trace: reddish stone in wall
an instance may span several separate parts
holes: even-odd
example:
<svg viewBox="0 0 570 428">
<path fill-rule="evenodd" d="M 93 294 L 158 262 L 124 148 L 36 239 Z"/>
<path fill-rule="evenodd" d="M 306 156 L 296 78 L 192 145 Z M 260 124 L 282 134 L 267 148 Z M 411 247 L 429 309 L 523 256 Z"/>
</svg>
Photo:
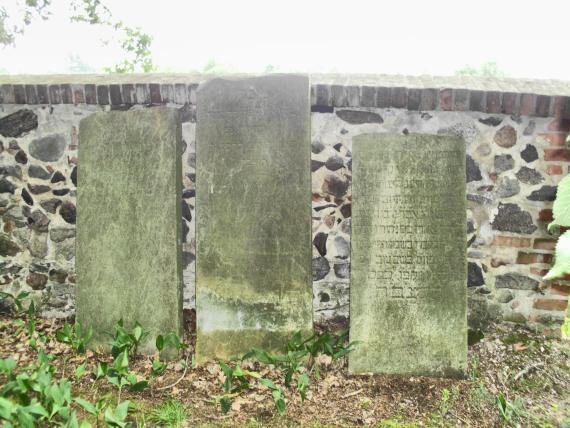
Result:
<svg viewBox="0 0 570 428">
<path fill-rule="evenodd" d="M 563 299 L 537 299 L 534 303 L 533 308 L 538 309 L 552 311 L 565 311 L 567 307 L 567 301 Z"/>
<path fill-rule="evenodd" d="M 544 160 L 549 161 L 559 161 L 570 162 L 570 150 L 568 149 L 545 149 L 544 154 Z"/>
</svg>

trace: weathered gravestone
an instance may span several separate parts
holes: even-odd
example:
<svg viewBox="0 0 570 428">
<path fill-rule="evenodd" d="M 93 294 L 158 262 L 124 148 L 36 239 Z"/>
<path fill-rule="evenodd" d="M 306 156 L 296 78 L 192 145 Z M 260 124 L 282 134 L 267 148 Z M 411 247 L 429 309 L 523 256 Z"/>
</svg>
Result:
<svg viewBox="0 0 570 428">
<path fill-rule="evenodd" d="M 245 79 L 214 79 L 200 86 L 197 93 L 197 277 L 197 355 L 200 360 L 213 357 L 224 358 L 240 354 L 254 347 L 272 350 L 282 349 L 291 335 L 298 330 L 308 333 L 312 328 L 310 162 L 309 82 L 307 76 L 287 75 L 272 75 Z"/>
<path fill-rule="evenodd" d="M 151 333 L 141 352 L 153 352 L 155 335 L 182 331 L 182 300 L 180 251 L 181 183 L 181 138 L 178 111 L 165 108 L 151 108 L 126 112 L 95 113 L 80 122 L 80 137 L 77 207 L 76 265 L 78 280 L 77 305 L 77 318 L 82 326 L 94 328 L 94 346 L 104 345 L 110 340 L 105 332 L 112 332 L 116 322 L 123 319 L 127 327 L 138 321 Z"/>
<path fill-rule="evenodd" d="M 466 368 L 467 353 L 465 155 L 464 141 L 456 137 L 425 135 L 367 134 L 353 138 L 353 183 L 350 327 L 350 339 L 362 342 L 349 357 L 350 372 L 445 376 L 462 376 Z"/>
</svg>

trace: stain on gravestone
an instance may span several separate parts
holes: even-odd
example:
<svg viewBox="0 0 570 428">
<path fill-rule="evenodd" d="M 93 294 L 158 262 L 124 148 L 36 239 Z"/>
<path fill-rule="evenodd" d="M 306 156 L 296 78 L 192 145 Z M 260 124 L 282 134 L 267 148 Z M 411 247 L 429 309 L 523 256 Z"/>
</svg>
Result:
<svg viewBox="0 0 570 428">
<path fill-rule="evenodd" d="M 182 299 L 180 250 L 181 134 L 177 110 L 163 107 L 125 112 L 94 113 L 80 122 L 80 140 L 77 206 L 76 266 L 78 277 L 77 316 L 82 325 L 94 329 L 94 347 L 105 345 L 109 340 L 105 333 L 113 330 L 114 324 L 122 318 L 128 327 L 138 320 L 150 333 L 142 352 L 153 352 L 156 334 L 182 333 Z"/>
<path fill-rule="evenodd" d="M 366 134 L 353 139 L 353 181 L 350 325 L 350 339 L 363 342 L 349 356 L 349 370 L 354 373 L 376 373 L 462 377 L 467 365 L 466 263 L 465 149 L 463 141 L 457 137 L 425 135 Z"/>
<path fill-rule="evenodd" d="M 245 79 L 214 79 L 200 86 L 197 93 L 197 279 L 197 359 L 225 358 L 246 352 L 253 347 L 281 351 L 292 334 L 299 330 L 309 334 L 312 328 L 310 163 L 309 83 L 307 76 L 289 75 L 274 75 Z"/>
</svg>

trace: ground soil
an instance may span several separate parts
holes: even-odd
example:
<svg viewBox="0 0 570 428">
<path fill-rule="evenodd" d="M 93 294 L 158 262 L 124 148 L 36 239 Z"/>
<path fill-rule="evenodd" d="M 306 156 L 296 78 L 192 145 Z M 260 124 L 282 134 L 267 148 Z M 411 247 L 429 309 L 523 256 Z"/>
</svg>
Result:
<svg viewBox="0 0 570 428">
<path fill-rule="evenodd" d="M 411 427 L 418 426 L 455 426 L 494 427 L 505 426 L 570 427 L 570 342 L 549 338 L 515 325 L 496 326 L 477 343 L 469 347 L 469 368 L 466 379 L 460 380 L 402 376 L 353 376 L 348 373 L 345 359 L 332 361 L 327 357 L 319 358 L 320 380 L 312 374 L 305 402 L 292 390 L 287 390 L 287 408 L 284 416 L 277 415 L 270 391 L 254 381 L 251 388 L 234 397 L 230 413 L 223 415 L 215 397 L 222 394 L 223 373 L 216 362 L 193 367 L 186 353 L 170 364 L 165 374 L 157 378 L 150 378 L 152 357 L 137 357 L 132 363 L 132 370 L 142 378 L 150 379 L 150 387 L 138 394 L 123 393 L 122 399 L 129 399 L 137 406 L 131 420 L 139 424 L 143 416 L 165 400 L 176 399 L 183 403 L 189 414 L 184 426 L 306 426 L 310 427 L 339 426 Z M 55 331 L 63 325 L 62 320 L 37 320 L 36 334 L 49 338 L 46 343 L 38 342 L 39 347 L 57 357 L 58 375 L 71 378 L 78 365 L 87 362 L 89 373 L 100 361 L 110 361 L 109 356 L 88 351 L 84 354 L 74 353 L 70 347 L 55 340 Z M 34 362 L 37 354 L 28 344 L 28 334 L 21 320 L 3 316 L 0 320 L 0 358 L 12 357 L 18 360 L 19 368 Z M 116 400 L 116 391 L 104 380 L 95 381 L 87 375 L 74 383 L 74 393 L 92 401 L 107 395 L 110 400 Z M 282 374 L 273 367 L 250 362 L 244 365 L 281 385 Z M 502 395 L 510 405 L 506 417 L 502 417 L 496 401 Z M 190 318 L 187 341 L 193 343 L 193 323 Z M 185 360 L 190 366 L 184 371 Z M 192 344 L 187 351 L 192 353 Z"/>
</svg>

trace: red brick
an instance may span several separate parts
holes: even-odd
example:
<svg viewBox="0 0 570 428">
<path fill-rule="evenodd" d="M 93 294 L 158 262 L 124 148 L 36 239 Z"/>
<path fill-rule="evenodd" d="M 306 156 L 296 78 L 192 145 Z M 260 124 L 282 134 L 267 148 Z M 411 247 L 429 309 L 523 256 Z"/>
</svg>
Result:
<svg viewBox="0 0 570 428">
<path fill-rule="evenodd" d="M 544 160 L 549 161 L 559 161 L 570 162 L 570 149 L 545 149 Z"/>
<path fill-rule="evenodd" d="M 502 113 L 507 114 L 515 114 L 516 112 L 516 106 L 517 98 L 518 94 L 514 93 L 503 93 L 502 112 Z"/>
<path fill-rule="evenodd" d="M 541 137 L 547 140 L 551 146 L 564 146 L 566 141 L 567 133 L 561 132 L 552 132 L 554 133 L 540 134 L 539 133 L 539 137 Z"/>
<path fill-rule="evenodd" d="M 499 92 L 487 92 L 487 105 L 486 103 L 488 113 L 501 113 L 501 93 Z"/>
<path fill-rule="evenodd" d="M 548 130 L 552 131 L 561 132 L 570 132 L 570 119 L 566 119 L 558 118 L 549 123 Z"/>
<path fill-rule="evenodd" d="M 524 264 L 545 263 L 551 263 L 553 256 L 550 254 L 533 253 L 523 252 L 518 253 L 516 264 Z"/>
<path fill-rule="evenodd" d="M 450 111 L 452 108 L 452 96 L 453 92 L 452 89 L 447 88 L 445 89 L 441 89 L 440 92 L 440 109 L 444 111 Z"/>
<path fill-rule="evenodd" d="M 552 311 L 565 311 L 567 306 L 567 301 L 563 299 L 558 300 L 554 299 L 537 299 L 534 303 L 533 307 L 537 309 Z"/>
<path fill-rule="evenodd" d="M 542 277 L 546 275 L 548 273 L 549 269 L 544 269 L 533 267 L 530 268 L 530 273 L 534 275 Z"/>
<path fill-rule="evenodd" d="M 552 209 L 544 209 L 539 212 L 539 218 L 538 216 L 539 221 L 546 222 L 550 222 L 553 220 L 553 216 Z"/>
<path fill-rule="evenodd" d="M 522 94 L 521 96 L 520 107 L 520 115 L 525 116 L 529 116 L 534 115 L 535 112 L 536 96 L 532 94 Z"/>
<path fill-rule="evenodd" d="M 550 292 L 551 294 L 556 295 L 569 296 L 570 294 L 570 285 L 557 283 L 553 283 L 550 288 Z"/>
<path fill-rule="evenodd" d="M 550 175 L 562 175 L 563 173 L 563 169 L 561 165 L 547 165 L 546 169 L 546 173 Z"/>
<path fill-rule="evenodd" d="M 493 245 L 498 246 L 504 247 L 508 247 L 527 248 L 531 246 L 531 241 L 529 238 L 525 238 L 506 236 L 499 235 L 494 238 Z"/>
<path fill-rule="evenodd" d="M 552 107 L 552 112 L 553 116 L 557 118 L 561 118 L 563 116 L 566 100 L 566 99 L 567 98 L 558 96 L 553 98 Z M 560 129 L 551 129 L 554 130 L 562 130 Z"/>
<path fill-rule="evenodd" d="M 541 238 L 537 238 L 534 240 L 534 244 L 533 249 L 550 250 L 554 250 L 556 245 L 556 240 L 550 239 Z"/>
</svg>

